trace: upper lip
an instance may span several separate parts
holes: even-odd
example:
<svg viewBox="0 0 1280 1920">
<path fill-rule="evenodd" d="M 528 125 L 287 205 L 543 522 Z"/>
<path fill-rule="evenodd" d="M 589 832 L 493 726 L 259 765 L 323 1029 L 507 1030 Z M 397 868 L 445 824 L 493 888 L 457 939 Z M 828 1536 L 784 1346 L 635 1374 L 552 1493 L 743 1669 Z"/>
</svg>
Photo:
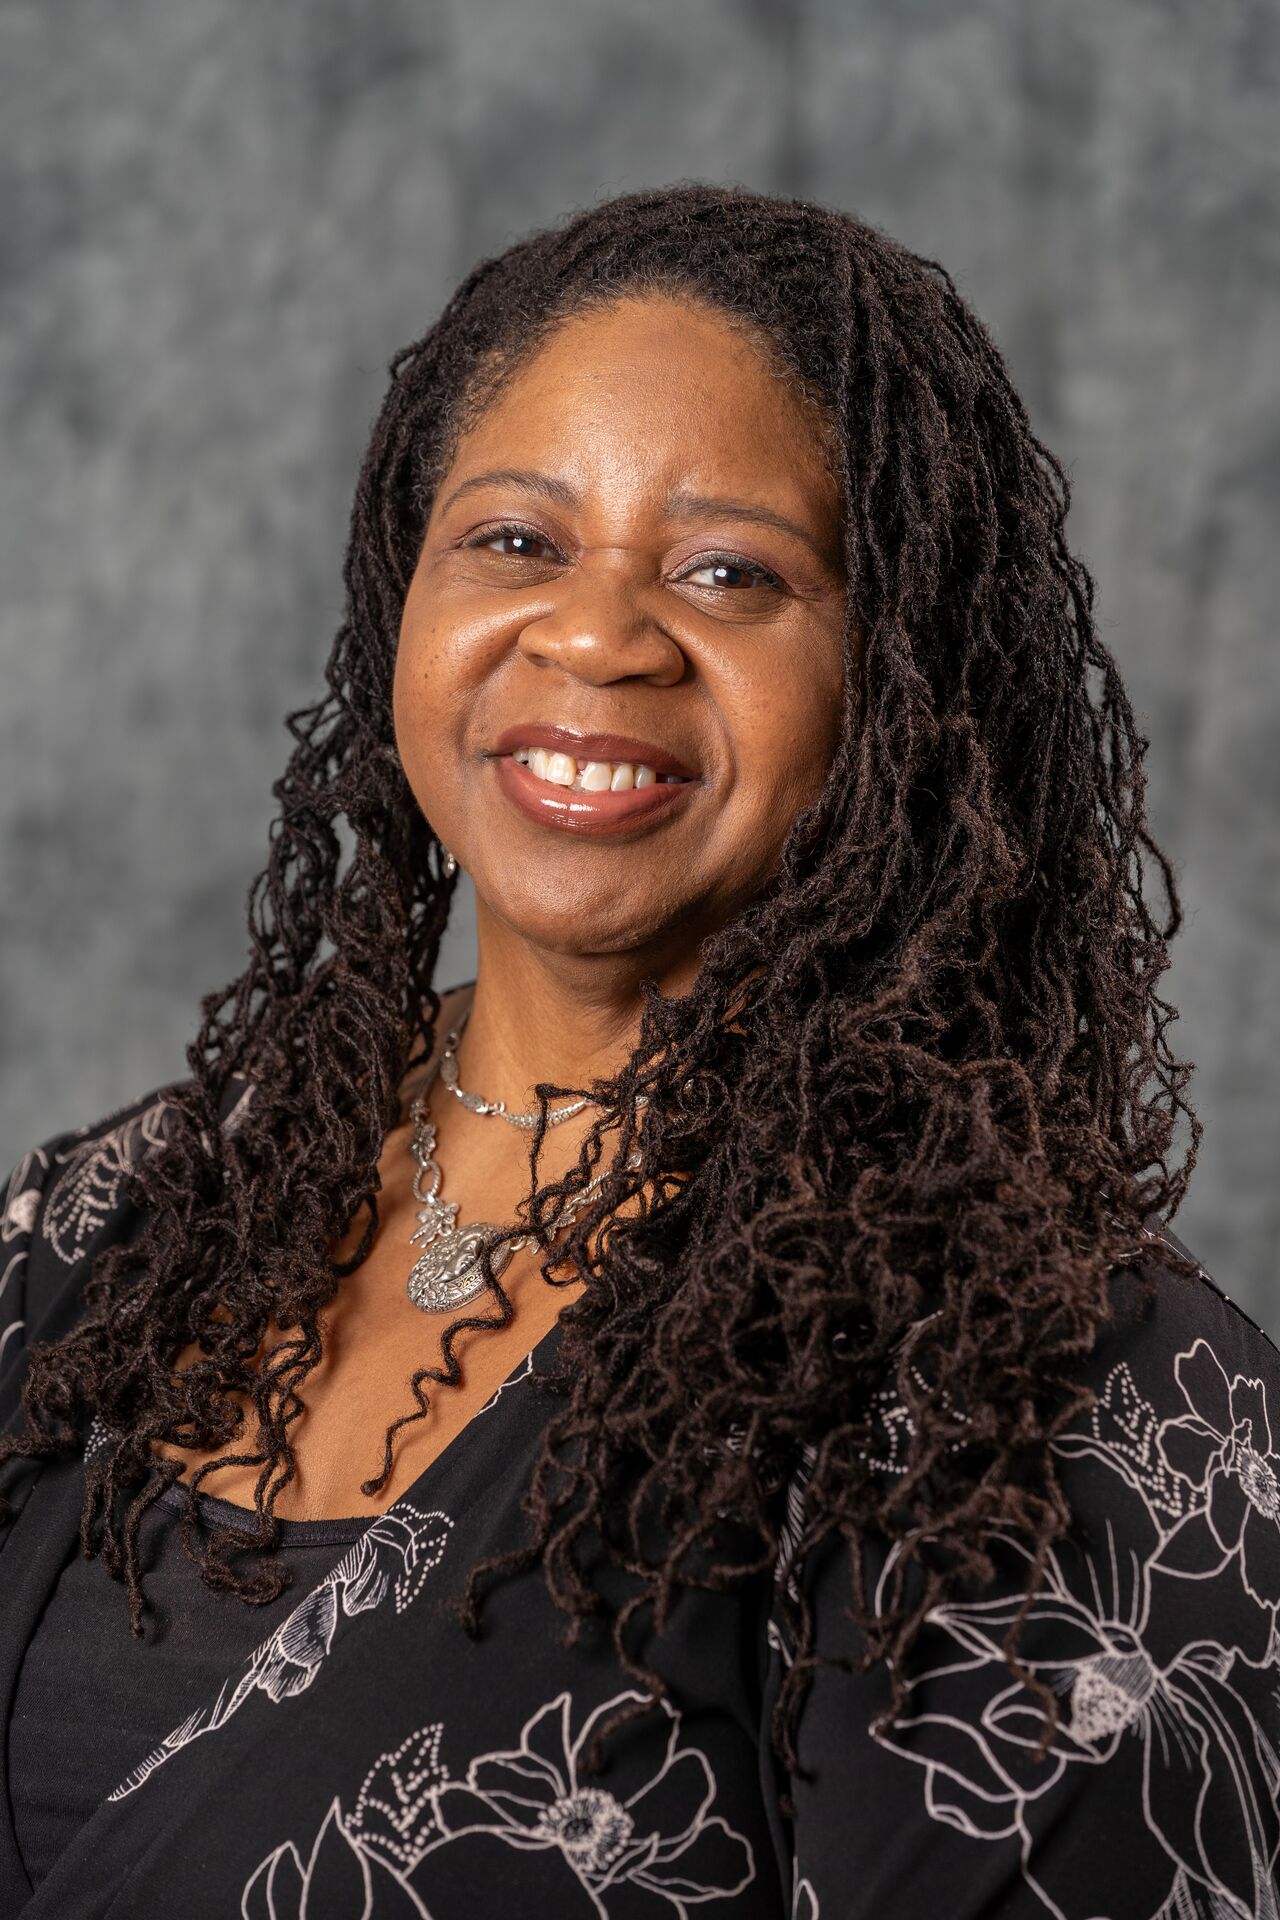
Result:
<svg viewBox="0 0 1280 1920">
<path fill-rule="evenodd" d="M 563 726 L 534 722 L 512 725 L 502 733 L 490 751 L 494 756 L 507 755 L 522 747 L 540 747 L 572 755 L 578 762 L 595 761 L 649 766 L 654 772 L 691 780 L 697 778 L 697 773 L 677 756 L 653 743 L 613 733 L 580 732 Z"/>
</svg>

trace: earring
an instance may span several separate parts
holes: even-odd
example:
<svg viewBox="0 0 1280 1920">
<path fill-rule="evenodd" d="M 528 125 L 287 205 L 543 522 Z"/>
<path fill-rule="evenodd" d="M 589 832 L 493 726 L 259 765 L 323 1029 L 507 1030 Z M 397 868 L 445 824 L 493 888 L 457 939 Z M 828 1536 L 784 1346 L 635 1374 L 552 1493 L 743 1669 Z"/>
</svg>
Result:
<svg viewBox="0 0 1280 1920">
<path fill-rule="evenodd" d="M 457 871 L 457 862 L 455 856 L 445 847 L 443 853 L 442 866 L 443 874 L 446 879 L 452 879 Z"/>
</svg>

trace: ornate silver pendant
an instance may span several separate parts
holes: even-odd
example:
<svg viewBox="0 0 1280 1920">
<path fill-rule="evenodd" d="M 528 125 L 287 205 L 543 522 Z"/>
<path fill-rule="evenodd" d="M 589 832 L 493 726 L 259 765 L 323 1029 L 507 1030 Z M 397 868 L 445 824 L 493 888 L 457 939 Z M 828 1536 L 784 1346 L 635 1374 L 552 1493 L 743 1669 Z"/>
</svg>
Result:
<svg viewBox="0 0 1280 1920">
<path fill-rule="evenodd" d="M 409 1243 L 424 1245 L 407 1279 L 407 1294 L 412 1303 L 426 1312 L 450 1312 L 472 1301 L 486 1289 L 483 1263 L 477 1257 L 483 1242 L 497 1229 L 483 1221 L 460 1229 L 457 1224 L 458 1204 L 440 1198 L 442 1175 L 435 1153 L 435 1129 L 426 1111 L 424 1096 L 420 1095 L 411 1108 L 415 1128 L 410 1147 L 418 1167 L 412 1192 L 419 1205 L 418 1226 Z M 514 1244 L 510 1240 L 499 1245 L 493 1256 L 494 1274 L 500 1274 L 512 1256 Z"/>
<path fill-rule="evenodd" d="M 446 1228 L 425 1248 L 412 1269 L 407 1282 L 408 1295 L 413 1304 L 429 1312 L 451 1311 L 468 1303 L 484 1291 L 486 1284 L 482 1263 L 477 1256 L 482 1243 L 496 1229 L 488 1223 L 479 1223 L 459 1230 Z M 500 1273 L 511 1257 L 511 1248 L 499 1246 L 493 1258 L 494 1273 Z"/>
<path fill-rule="evenodd" d="M 416 1097 L 410 1108 L 414 1128 L 409 1147 L 417 1166 L 412 1190 L 419 1207 L 417 1229 L 410 1237 L 410 1245 L 424 1244 L 407 1280 L 407 1294 L 412 1303 L 427 1312 L 449 1312 L 467 1304 L 485 1290 L 487 1282 L 478 1253 L 484 1241 L 498 1229 L 484 1221 L 461 1229 L 457 1226 L 458 1204 L 441 1199 L 442 1173 L 435 1155 L 436 1131 L 427 1113 L 425 1090 Z M 569 1225 L 590 1205 L 611 1172 L 605 1167 L 557 1211 L 555 1226 Z M 533 1234 L 525 1233 L 501 1240 L 492 1257 L 495 1276 L 501 1274 L 516 1251 L 535 1243 Z M 642 1163 L 639 1148 L 633 1148 L 627 1164 L 634 1170 Z M 482 1103 L 471 1110 L 497 1112 L 499 1105 Z M 523 1126 L 527 1116 L 504 1116 Z M 639 1096 L 638 1106 L 646 1104 L 646 1096 Z"/>
</svg>

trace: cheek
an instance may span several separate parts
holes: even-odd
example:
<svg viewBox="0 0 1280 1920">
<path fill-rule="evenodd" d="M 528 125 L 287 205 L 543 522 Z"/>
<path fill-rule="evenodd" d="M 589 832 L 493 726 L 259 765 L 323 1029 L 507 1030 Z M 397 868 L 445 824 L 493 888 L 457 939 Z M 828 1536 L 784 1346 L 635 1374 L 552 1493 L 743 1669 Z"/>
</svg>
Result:
<svg viewBox="0 0 1280 1920">
<path fill-rule="evenodd" d="M 392 703 L 395 744 L 407 781 L 422 811 L 446 843 L 458 849 L 465 843 L 475 798 L 469 783 L 477 722 L 494 669 L 508 645 L 501 617 L 450 587 L 448 581 L 420 580 L 405 604 L 393 676 Z"/>
<path fill-rule="evenodd" d="M 838 640 L 823 638 L 823 643 L 788 650 L 788 666 L 771 663 L 767 674 L 753 677 L 753 684 L 740 690 L 734 729 L 739 778 L 755 796 L 757 808 L 780 826 L 819 794 L 840 740 L 845 676 Z"/>
<path fill-rule="evenodd" d="M 402 763 L 412 782 L 416 781 L 419 744 L 425 737 L 429 728 L 432 704 L 431 685 L 417 637 L 402 633 L 396 657 L 392 692 L 393 720 L 396 743 Z"/>
<path fill-rule="evenodd" d="M 473 651 L 464 621 L 450 618 L 437 599 L 416 601 L 411 595 L 402 624 L 393 679 L 393 714 L 397 741 L 403 759 L 418 762 L 443 758 L 442 750 L 451 739 L 459 716 L 465 709 L 469 667 Z"/>
<path fill-rule="evenodd" d="M 423 810 L 434 821 L 447 791 L 450 756 L 442 750 L 449 734 L 451 711 L 455 703 L 455 675 L 450 671 L 445 631 L 433 621 L 421 617 L 403 624 L 397 653 L 392 688 L 393 721 L 396 745 L 405 774 Z"/>
</svg>

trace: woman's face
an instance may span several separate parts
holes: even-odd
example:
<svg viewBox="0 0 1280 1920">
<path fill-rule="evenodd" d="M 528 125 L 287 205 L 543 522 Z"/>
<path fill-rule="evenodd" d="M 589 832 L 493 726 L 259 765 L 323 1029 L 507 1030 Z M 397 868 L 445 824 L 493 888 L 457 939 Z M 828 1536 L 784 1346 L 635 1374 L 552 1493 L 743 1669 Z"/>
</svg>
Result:
<svg viewBox="0 0 1280 1920">
<path fill-rule="evenodd" d="M 482 931 L 489 915 L 531 944 L 563 955 L 635 954 L 669 968 L 767 886 L 794 818 L 819 792 L 839 738 L 844 603 L 839 496 L 814 419 L 753 346 L 714 310 L 668 296 L 644 295 L 568 320 L 500 391 L 462 439 L 436 493 L 403 615 L 394 685 L 396 740 L 408 780 L 433 829 L 475 881 Z"/>
</svg>

